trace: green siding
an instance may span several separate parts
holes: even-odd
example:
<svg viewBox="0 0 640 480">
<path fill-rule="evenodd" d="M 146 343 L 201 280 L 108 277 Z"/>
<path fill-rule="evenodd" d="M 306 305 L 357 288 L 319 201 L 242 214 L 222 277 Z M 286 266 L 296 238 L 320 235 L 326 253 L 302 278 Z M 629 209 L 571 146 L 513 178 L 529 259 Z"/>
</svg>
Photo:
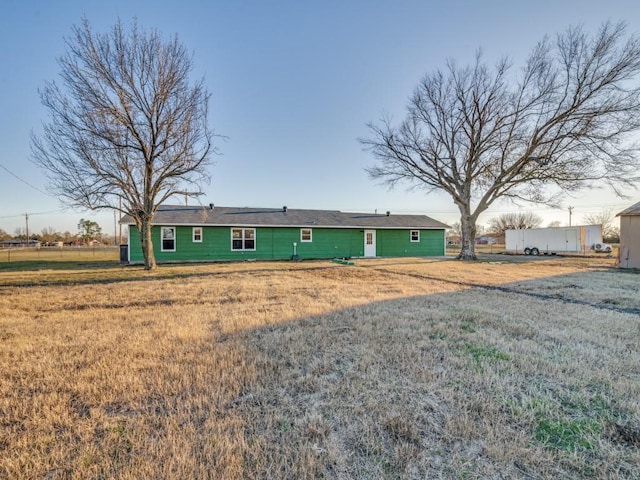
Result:
<svg viewBox="0 0 640 480">
<path fill-rule="evenodd" d="M 377 230 L 376 237 L 376 248 L 377 256 L 386 257 L 417 256 L 439 256 L 445 254 L 444 249 L 445 241 L 444 230 L 420 230 L 420 242 L 410 242 L 410 230 Z"/>
<path fill-rule="evenodd" d="M 352 229 L 312 228 L 312 242 L 300 242 L 300 228 L 278 227 L 256 227 L 256 251 L 231 251 L 231 227 L 220 227 L 202 226 L 202 242 L 192 242 L 192 226 L 176 226 L 176 252 L 161 252 L 160 226 L 153 226 L 152 237 L 157 262 L 165 262 L 264 259 L 290 259 L 294 253 L 293 242 L 297 242 L 297 254 L 302 259 L 311 259 L 345 257 L 362 257 L 364 253 L 364 229 Z M 435 256 L 444 255 L 444 230 L 420 230 L 420 242 L 410 242 L 410 230 L 376 230 L 376 244 L 377 256 L 385 257 L 408 256 Z M 131 262 L 143 262 L 139 232 L 132 226 L 129 233 Z"/>
</svg>

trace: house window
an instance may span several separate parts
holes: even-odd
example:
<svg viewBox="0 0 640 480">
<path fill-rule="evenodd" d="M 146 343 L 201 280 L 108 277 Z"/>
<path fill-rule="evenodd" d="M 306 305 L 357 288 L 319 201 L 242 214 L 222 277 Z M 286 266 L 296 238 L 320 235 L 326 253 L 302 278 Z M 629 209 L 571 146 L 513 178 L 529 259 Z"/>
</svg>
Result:
<svg viewBox="0 0 640 480">
<path fill-rule="evenodd" d="M 303 242 L 312 242 L 312 229 L 306 228 L 302 228 L 300 232 L 300 241 Z"/>
<path fill-rule="evenodd" d="M 251 228 L 233 228 L 232 231 L 232 251 L 255 251 L 255 229 Z"/>
<path fill-rule="evenodd" d="M 418 230 L 411 230 L 410 233 L 410 241 L 413 242 L 419 242 L 420 240 L 420 231 Z"/>
<path fill-rule="evenodd" d="M 366 245 L 374 245 L 373 234 L 373 232 L 366 232 L 366 242 L 365 240 Z"/>
<path fill-rule="evenodd" d="M 202 227 L 193 227 L 192 232 L 192 236 L 193 242 L 202 242 Z"/>
<path fill-rule="evenodd" d="M 161 227 L 161 251 L 165 252 L 170 251 L 176 251 L 176 231 L 175 227 Z"/>
</svg>

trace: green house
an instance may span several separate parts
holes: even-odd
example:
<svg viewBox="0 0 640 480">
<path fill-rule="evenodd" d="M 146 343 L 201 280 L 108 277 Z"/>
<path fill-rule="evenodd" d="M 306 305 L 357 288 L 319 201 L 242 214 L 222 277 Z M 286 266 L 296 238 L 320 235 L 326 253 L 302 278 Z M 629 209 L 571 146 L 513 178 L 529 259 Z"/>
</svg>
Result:
<svg viewBox="0 0 640 480">
<path fill-rule="evenodd" d="M 207 261 L 263 259 L 311 259 L 369 257 L 440 256 L 445 254 L 445 224 L 424 215 L 408 215 L 357 213 L 321 210 L 250 208 L 216 207 L 212 204 L 208 206 L 161 206 L 154 217 L 152 236 L 155 257 L 158 262 Z M 129 227 L 128 262 L 135 263 L 143 261 L 139 232 L 130 217 L 124 217 L 121 222 Z"/>
</svg>

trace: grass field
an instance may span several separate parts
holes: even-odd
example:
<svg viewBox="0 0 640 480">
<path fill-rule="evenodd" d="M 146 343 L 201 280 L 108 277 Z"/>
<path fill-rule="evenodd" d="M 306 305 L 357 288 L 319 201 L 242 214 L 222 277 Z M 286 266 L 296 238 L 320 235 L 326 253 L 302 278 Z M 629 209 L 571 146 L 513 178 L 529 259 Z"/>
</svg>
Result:
<svg viewBox="0 0 640 480">
<path fill-rule="evenodd" d="M 76 247 L 9 248 L 0 249 L 0 272 L 9 271 L 18 272 L 22 270 L 45 269 L 70 269 L 77 268 L 86 269 L 87 264 L 117 264 L 119 257 L 119 247 L 109 246 L 99 246 L 93 247 L 82 246 Z"/>
<path fill-rule="evenodd" d="M 2 264 L 0 272 L 0 478 L 84 479 L 89 478 L 247 479 L 514 478 L 640 478 L 640 274 L 613 269 L 613 260 L 601 258 L 528 258 L 498 256 L 471 263 L 440 259 L 355 260 L 355 267 L 326 262 L 249 262 L 230 264 L 163 266 L 150 274 L 137 267 L 118 266 L 115 259 Z"/>
</svg>

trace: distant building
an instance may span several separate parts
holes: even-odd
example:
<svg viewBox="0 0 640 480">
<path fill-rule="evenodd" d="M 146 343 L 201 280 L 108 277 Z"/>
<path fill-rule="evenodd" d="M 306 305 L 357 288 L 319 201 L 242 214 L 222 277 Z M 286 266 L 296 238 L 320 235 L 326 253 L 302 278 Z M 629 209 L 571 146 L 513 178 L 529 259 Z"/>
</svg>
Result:
<svg viewBox="0 0 640 480">
<path fill-rule="evenodd" d="M 25 240 L 8 240 L 0 242 L 0 248 L 16 248 L 31 247 L 40 248 L 41 244 L 40 240 L 36 240 L 30 239 L 28 245 Z"/>
<path fill-rule="evenodd" d="M 620 218 L 620 233 L 619 256 L 619 268 L 640 268 L 640 202 L 639 202 L 624 210 L 616 215 Z"/>
<path fill-rule="evenodd" d="M 481 245 L 494 245 L 500 243 L 500 235 L 498 234 L 486 234 L 476 237 L 476 244 Z M 504 235 L 501 236 L 504 237 Z"/>
</svg>

